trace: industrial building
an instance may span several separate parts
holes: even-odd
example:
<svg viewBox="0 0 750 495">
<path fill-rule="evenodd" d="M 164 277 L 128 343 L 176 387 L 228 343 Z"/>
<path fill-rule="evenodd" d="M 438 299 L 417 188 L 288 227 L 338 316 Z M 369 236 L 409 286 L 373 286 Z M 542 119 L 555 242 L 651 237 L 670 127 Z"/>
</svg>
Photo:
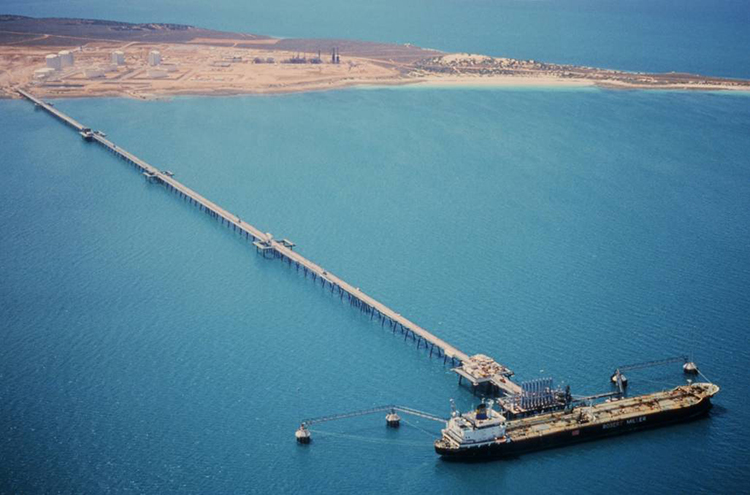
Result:
<svg viewBox="0 0 750 495">
<path fill-rule="evenodd" d="M 48 67 L 44 68 L 42 68 L 34 70 L 34 79 L 41 80 L 46 79 L 51 76 L 55 74 L 55 69 Z"/>
<path fill-rule="evenodd" d="M 160 69 L 149 69 L 148 72 L 148 77 L 151 78 L 164 78 L 168 77 L 168 73 L 166 70 Z"/>
<path fill-rule="evenodd" d="M 104 77 L 104 72 L 102 69 L 96 68 L 86 68 L 88 69 L 84 69 L 83 74 L 85 78 L 90 79 L 100 78 Z"/>
</svg>

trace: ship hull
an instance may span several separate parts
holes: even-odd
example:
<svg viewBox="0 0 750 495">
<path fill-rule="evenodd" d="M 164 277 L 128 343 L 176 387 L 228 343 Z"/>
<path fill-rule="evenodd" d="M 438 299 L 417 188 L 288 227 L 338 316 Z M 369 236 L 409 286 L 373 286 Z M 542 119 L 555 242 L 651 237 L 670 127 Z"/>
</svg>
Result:
<svg viewBox="0 0 750 495">
<path fill-rule="evenodd" d="M 559 433 L 540 436 L 522 440 L 500 443 L 495 443 L 474 447 L 461 447 L 455 448 L 442 446 L 440 441 L 436 442 L 435 451 L 446 460 L 466 461 L 512 457 L 529 452 L 558 447 L 632 432 L 690 420 L 706 415 L 712 406 L 710 399 L 707 397 L 693 406 L 681 409 L 656 412 L 625 420 L 603 423 L 583 424 L 573 430 L 566 430 Z"/>
</svg>

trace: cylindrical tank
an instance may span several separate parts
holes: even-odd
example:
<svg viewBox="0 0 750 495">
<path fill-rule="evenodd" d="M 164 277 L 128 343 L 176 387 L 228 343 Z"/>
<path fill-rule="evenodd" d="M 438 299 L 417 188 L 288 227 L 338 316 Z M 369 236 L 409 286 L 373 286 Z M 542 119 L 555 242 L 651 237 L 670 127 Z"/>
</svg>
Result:
<svg viewBox="0 0 750 495">
<path fill-rule="evenodd" d="M 114 51 L 111 55 L 111 63 L 119 66 L 124 65 L 125 61 L 125 57 L 124 52 L 120 51 Z"/>
<path fill-rule="evenodd" d="M 63 50 L 58 53 L 60 60 L 61 67 L 66 67 L 74 65 L 74 61 L 73 54 L 67 50 Z"/>
<path fill-rule="evenodd" d="M 47 67 L 52 68 L 56 70 L 60 70 L 61 68 L 61 63 L 59 55 L 54 54 L 50 54 L 45 57 Z"/>
<path fill-rule="evenodd" d="M 161 64 L 161 55 L 159 51 L 157 50 L 153 50 L 149 53 L 148 60 L 149 65 L 153 66 L 157 66 Z"/>
</svg>

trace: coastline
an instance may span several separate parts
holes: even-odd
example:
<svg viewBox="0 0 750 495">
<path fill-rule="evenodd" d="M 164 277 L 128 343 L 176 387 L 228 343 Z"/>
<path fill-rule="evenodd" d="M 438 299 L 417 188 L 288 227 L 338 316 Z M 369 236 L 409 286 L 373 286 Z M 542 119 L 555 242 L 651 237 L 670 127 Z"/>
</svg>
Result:
<svg viewBox="0 0 750 495">
<path fill-rule="evenodd" d="M 147 100 L 184 96 L 274 95 L 364 87 L 414 86 L 436 88 L 597 88 L 611 90 L 648 90 L 750 92 L 750 80 L 734 79 L 678 73 L 650 74 L 467 54 L 447 53 L 407 45 L 324 39 L 283 39 L 251 34 L 218 32 L 187 26 L 164 24 L 140 25 L 105 21 L 42 19 L 1 16 L 5 30 L 0 30 L 0 98 L 17 98 L 16 88 L 26 88 L 43 98 L 119 97 Z M 47 68 L 56 53 L 71 53 L 74 61 L 61 67 Z M 149 58 L 154 51 L 160 53 L 160 60 L 154 64 Z M 115 53 L 120 53 L 120 61 L 113 63 Z"/>
<path fill-rule="evenodd" d="M 545 77 L 531 77 L 502 76 L 498 77 L 478 78 L 468 77 L 400 78 L 376 80 L 365 79 L 322 84 L 310 83 L 291 86 L 281 86 L 269 88 L 180 88 L 133 93 L 128 91 L 113 90 L 92 92 L 69 92 L 65 94 L 50 94 L 37 87 L 33 88 L 34 93 L 46 99 L 113 98 L 126 98 L 146 101 L 166 99 L 183 96 L 209 97 L 242 96 L 279 96 L 295 94 L 350 89 L 379 89 L 393 87 L 408 87 L 430 89 L 558 89 L 595 89 L 619 91 L 663 91 L 750 94 L 750 87 L 737 87 L 717 85 L 663 85 L 659 86 L 626 84 L 615 81 L 593 81 L 585 79 L 560 79 Z M 0 99 L 20 99 L 18 95 L 10 93 L 0 93 Z"/>
</svg>

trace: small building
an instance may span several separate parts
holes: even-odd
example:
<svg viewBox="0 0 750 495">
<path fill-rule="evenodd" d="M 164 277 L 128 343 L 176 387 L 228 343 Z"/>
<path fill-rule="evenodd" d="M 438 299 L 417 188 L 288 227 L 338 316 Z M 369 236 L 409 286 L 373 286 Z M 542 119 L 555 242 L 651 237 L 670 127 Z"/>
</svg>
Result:
<svg viewBox="0 0 750 495">
<path fill-rule="evenodd" d="M 111 55 L 111 63 L 118 66 L 121 66 L 125 64 L 125 57 L 124 52 L 120 51 L 114 51 Z"/>
<path fill-rule="evenodd" d="M 160 69 L 149 69 L 147 73 L 149 78 L 155 78 L 155 79 L 168 77 L 168 73 L 166 70 Z"/>
<path fill-rule="evenodd" d="M 41 80 L 47 79 L 48 78 L 55 74 L 55 69 L 48 67 L 45 68 L 41 68 L 34 71 L 34 79 Z"/>
<path fill-rule="evenodd" d="M 67 50 L 63 50 L 58 53 L 60 59 L 61 67 L 68 67 L 74 65 L 74 57 L 71 52 Z"/>
<path fill-rule="evenodd" d="M 157 50 L 153 50 L 149 52 L 148 61 L 149 65 L 154 66 L 159 66 L 161 63 L 161 55 L 159 51 Z"/>
<path fill-rule="evenodd" d="M 50 54 L 45 57 L 46 62 L 46 66 L 55 70 L 60 70 L 61 68 L 61 63 L 59 55 L 55 54 Z"/>
<path fill-rule="evenodd" d="M 83 70 L 83 74 L 85 78 L 89 79 L 93 79 L 100 78 L 104 77 L 104 71 L 98 68 L 88 68 Z"/>
</svg>

